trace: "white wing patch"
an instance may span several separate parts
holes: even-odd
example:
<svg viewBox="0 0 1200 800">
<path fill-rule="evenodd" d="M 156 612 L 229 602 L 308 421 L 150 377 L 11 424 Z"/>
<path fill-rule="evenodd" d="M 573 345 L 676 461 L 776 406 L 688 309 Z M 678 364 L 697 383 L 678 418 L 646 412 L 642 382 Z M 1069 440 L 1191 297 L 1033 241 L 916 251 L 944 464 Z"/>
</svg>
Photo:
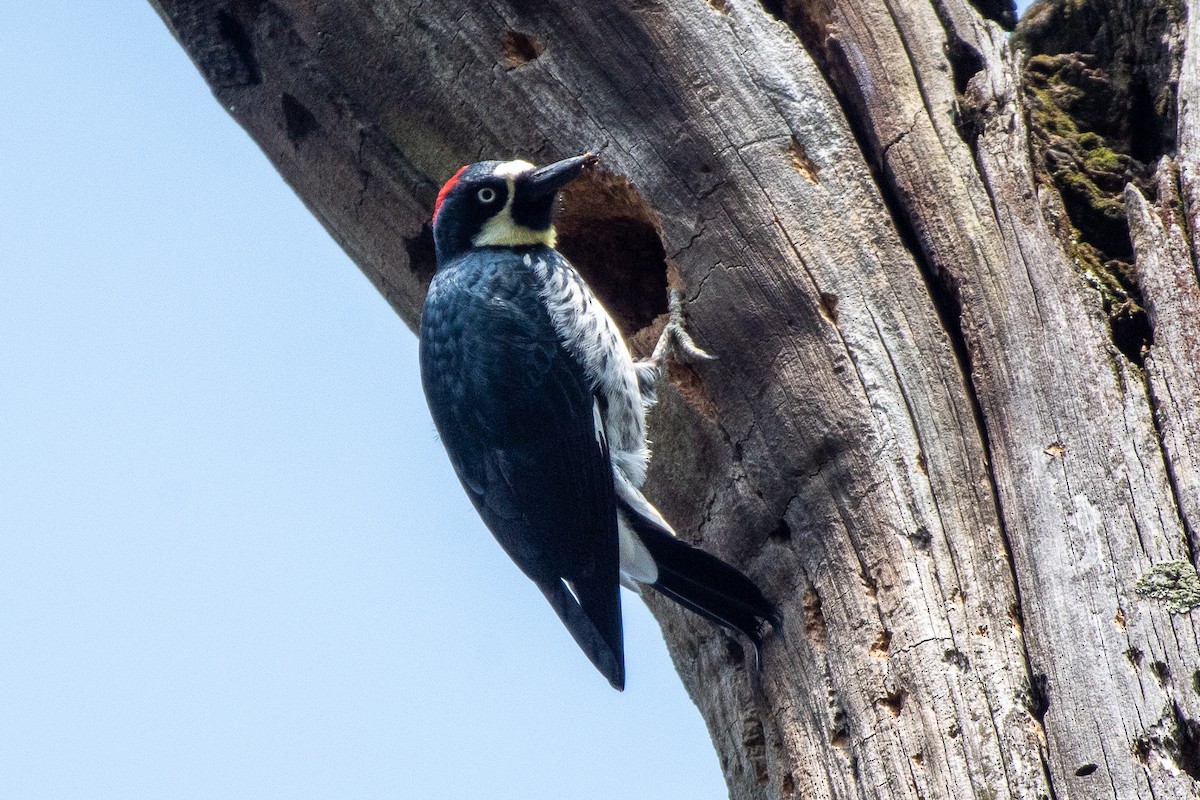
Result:
<svg viewBox="0 0 1200 800">
<path fill-rule="evenodd" d="M 617 473 L 615 483 L 616 494 L 627 503 L 632 511 L 642 517 L 649 520 L 657 526 L 675 536 L 675 532 L 668 522 L 664 519 L 658 509 L 647 500 L 637 487 L 622 474 Z"/>
<path fill-rule="evenodd" d="M 670 526 L 637 488 L 644 481 L 649 455 L 644 416 L 646 405 L 631 355 L 614 322 L 577 272 L 564 260 L 531 259 L 526 254 L 525 264 L 532 267 L 542 285 L 541 294 L 562 343 L 584 367 L 594 390 L 607 399 L 606 413 L 601 415 L 598 401 L 593 402 L 593 417 L 597 442 L 608 444 L 613 470 L 614 488 L 632 512 L 674 535 Z M 641 585 L 655 584 L 660 574 L 652 556 L 632 527 L 627 512 L 618 509 L 618 535 L 621 585 L 639 594 Z"/>
<path fill-rule="evenodd" d="M 576 271 L 561 258 L 552 262 L 539 258 L 532 265 L 542 285 L 541 294 L 561 341 L 584 367 L 594 390 L 604 395 L 607 401 L 605 432 L 615 470 L 637 487 L 644 482 L 649 453 L 646 437 L 645 412 L 632 359 L 615 323 Z"/>
<path fill-rule="evenodd" d="M 624 512 L 618 509 L 618 534 L 620 569 L 620 581 L 622 585 L 640 595 L 640 584 L 654 584 L 658 579 L 658 568 L 651 554 L 628 523 Z"/>
<path fill-rule="evenodd" d="M 594 399 L 593 406 L 594 432 L 597 444 L 602 448 L 605 446 L 605 434 L 604 423 L 602 417 L 598 400 Z"/>
</svg>

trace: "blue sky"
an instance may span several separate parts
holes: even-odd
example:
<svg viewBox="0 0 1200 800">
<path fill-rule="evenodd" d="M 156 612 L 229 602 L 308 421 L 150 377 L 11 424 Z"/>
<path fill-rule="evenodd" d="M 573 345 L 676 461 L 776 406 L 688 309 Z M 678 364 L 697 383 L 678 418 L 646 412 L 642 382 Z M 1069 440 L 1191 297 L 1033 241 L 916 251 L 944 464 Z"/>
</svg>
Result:
<svg viewBox="0 0 1200 800">
<path fill-rule="evenodd" d="M 0 128 L 0 798 L 613 798 L 721 798 L 726 792 L 703 722 L 678 683 L 656 625 L 638 599 L 625 594 L 629 689 L 618 695 L 589 665 L 534 587 L 511 565 L 471 510 L 437 441 L 417 381 L 415 339 L 219 106 L 148 4 L 60 0 L 16 5 L 7 12 L 0 68 L 6 122 Z"/>
</svg>

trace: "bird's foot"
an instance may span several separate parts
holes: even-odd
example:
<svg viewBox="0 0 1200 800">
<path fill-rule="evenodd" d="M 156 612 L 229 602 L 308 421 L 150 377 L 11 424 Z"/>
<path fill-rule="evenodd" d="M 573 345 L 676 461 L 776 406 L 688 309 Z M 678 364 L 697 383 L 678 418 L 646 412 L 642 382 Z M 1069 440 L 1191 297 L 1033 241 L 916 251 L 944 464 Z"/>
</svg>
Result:
<svg viewBox="0 0 1200 800">
<path fill-rule="evenodd" d="M 682 292 L 677 288 L 671 288 L 669 296 L 669 319 L 649 359 L 661 368 L 662 363 L 670 354 L 681 360 L 692 361 L 710 361 L 718 358 L 698 346 L 687 331 L 684 324 L 682 304 Z"/>
<path fill-rule="evenodd" d="M 717 358 L 697 346 L 684 327 L 682 304 L 682 293 L 679 289 L 671 288 L 669 298 L 669 318 L 650 357 L 635 364 L 639 387 L 643 401 L 647 408 L 655 404 L 657 384 L 661 378 L 666 360 L 670 355 L 682 361 L 711 361 Z"/>
</svg>

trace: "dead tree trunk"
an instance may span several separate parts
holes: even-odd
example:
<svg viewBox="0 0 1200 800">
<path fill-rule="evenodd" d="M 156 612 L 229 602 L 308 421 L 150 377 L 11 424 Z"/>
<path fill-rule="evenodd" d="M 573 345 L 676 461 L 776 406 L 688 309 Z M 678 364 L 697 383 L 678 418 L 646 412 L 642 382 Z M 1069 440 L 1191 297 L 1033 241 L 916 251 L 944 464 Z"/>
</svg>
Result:
<svg viewBox="0 0 1200 800">
<path fill-rule="evenodd" d="M 152 0 L 226 106 L 410 326 L 434 266 L 428 218 L 437 187 L 459 164 L 490 157 L 546 161 L 607 142 L 602 172 L 565 197 L 560 240 L 637 343 L 653 341 L 671 283 L 684 287 L 691 333 L 721 360 L 675 371 L 651 426 L 657 446 L 649 492 L 680 532 L 747 570 L 782 604 L 790 630 L 767 645 L 761 690 L 754 687 L 742 649 L 707 624 L 652 601 L 684 682 L 709 724 L 734 798 L 1195 798 L 1200 792 L 1200 586 L 1200 289 L 1195 232 L 1200 226 L 1200 22 L 1176 0 L 1097 0 L 1036 7 L 1011 42 L 1006 0 L 648 0 L 445 2 L 398 0 Z"/>
</svg>

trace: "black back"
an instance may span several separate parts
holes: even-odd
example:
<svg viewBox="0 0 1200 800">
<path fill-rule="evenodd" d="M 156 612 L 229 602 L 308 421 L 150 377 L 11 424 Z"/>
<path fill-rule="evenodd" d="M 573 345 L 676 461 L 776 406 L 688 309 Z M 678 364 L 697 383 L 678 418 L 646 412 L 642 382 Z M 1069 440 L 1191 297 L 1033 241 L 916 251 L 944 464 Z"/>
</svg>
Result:
<svg viewBox="0 0 1200 800">
<path fill-rule="evenodd" d="M 549 248 L 474 248 L 441 266 L 433 279 L 422 315 L 420 349 L 422 381 L 438 432 L 462 483 L 489 529 L 523 572 L 536 582 L 584 651 L 613 685 L 620 689 L 624 680 L 616 509 L 608 446 L 595 427 L 596 399 L 580 364 L 564 349 L 538 293 L 537 278 L 523 257 L 562 258 Z"/>
</svg>

